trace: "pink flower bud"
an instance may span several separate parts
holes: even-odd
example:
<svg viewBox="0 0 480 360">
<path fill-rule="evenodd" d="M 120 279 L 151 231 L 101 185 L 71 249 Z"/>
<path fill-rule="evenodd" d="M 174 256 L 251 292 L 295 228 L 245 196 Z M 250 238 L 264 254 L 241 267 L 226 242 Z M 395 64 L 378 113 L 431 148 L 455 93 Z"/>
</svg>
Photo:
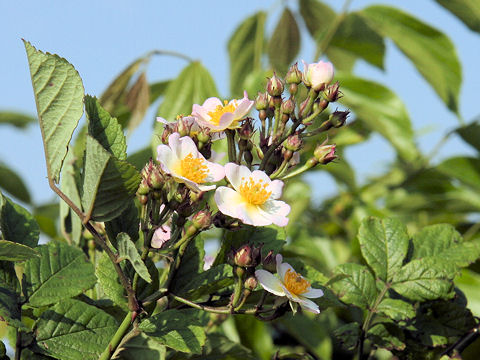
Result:
<svg viewBox="0 0 480 360">
<path fill-rule="evenodd" d="M 211 212 L 207 209 L 206 210 L 202 210 L 198 212 L 193 216 L 192 220 L 194 227 L 198 230 L 204 230 L 210 227 L 212 223 L 212 216 Z"/>
<path fill-rule="evenodd" d="M 258 92 L 258 94 L 255 100 L 255 106 L 257 110 L 263 110 L 267 109 L 268 105 L 268 101 L 267 94 L 265 93 Z"/>
<path fill-rule="evenodd" d="M 332 161 L 338 157 L 335 154 L 335 150 L 336 146 L 335 144 L 331 145 L 327 145 L 325 142 L 319 145 L 318 145 L 314 151 L 314 156 L 318 163 L 322 164 L 326 164 Z"/>
<path fill-rule="evenodd" d="M 302 80 L 302 74 L 298 68 L 297 63 L 296 63 L 290 67 L 285 77 L 286 83 L 289 84 L 299 84 Z"/>
<path fill-rule="evenodd" d="M 303 81 L 306 86 L 311 87 L 316 91 L 320 91 L 324 89 L 333 80 L 334 74 L 334 68 L 331 62 L 326 62 L 320 61 L 317 63 L 307 64 L 303 61 L 304 66 L 303 77 Z"/>
<path fill-rule="evenodd" d="M 274 74 L 269 80 L 267 84 L 267 91 L 269 95 L 273 97 L 277 97 L 282 95 L 284 89 L 284 85 L 281 79 Z"/>
</svg>

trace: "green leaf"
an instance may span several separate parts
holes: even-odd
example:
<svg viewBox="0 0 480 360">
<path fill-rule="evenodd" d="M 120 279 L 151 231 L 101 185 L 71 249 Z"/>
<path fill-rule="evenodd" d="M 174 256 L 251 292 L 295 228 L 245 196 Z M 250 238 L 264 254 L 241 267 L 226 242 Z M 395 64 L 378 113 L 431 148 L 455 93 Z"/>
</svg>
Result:
<svg viewBox="0 0 480 360">
<path fill-rule="evenodd" d="M 172 282 L 172 292 L 176 294 L 182 293 L 185 288 L 190 282 L 193 277 L 203 272 L 203 266 L 205 254 L 204 246 L 204 242 L 201 236 L 197 236 L 194 241 L 190 242 L 181 261 L 179 269 L 176 271 L 175 276 Z"/>
<path fill-rule="evenodd" d="M 0 240 L 0 260 L 15 261 L 23 261 L 39 255 L 35 250 L 30 247 L 24 245 L 9 241 L 5 240 Z"/>
<path fill-rule="evenodd" d="M 462 183 L 476 190 L 480 190 L 480 159 L 471 157 L 454 157 L 445 160 L 437 166 L 437 169 L 444 174 L 458 180 Z"/>
<path fill-rule="evenodd" d="M 112 359 L 135 360 L 141 359 L 142 360 L 164 360 L 166 355 L 166 347 L 162 345 L 152 338 L 148 337 L 141 333 L 140 334 L 127 341 L 126 343 L 122 345 L 117 354 L 117 356 L 113 356 Z"/>
<path fill-rule="evenodd" d="M 412 304 L 406 302 L 398 299 L 384 298 L 377 307 L 377 311 L 384 314 L 390 318 L 396 321 L 407 321 L 415 317 L 416 313 L 414 308 Z"/>
<path fill-rule="evenodd" d="M 309 32 L 314 39 L 317 40 L 326 32 L 336 17 L 336 12 L 327 5 L 320 1 L 314 0 L 300 0 L 299 4 L 300 8 L 300 13 L 302 16 Z"/>
<path fill-rule="evenodd" d="M 86 217 L 91 218 L 96 221 L 107 221 L 117 217 L 128 206 L 138 187 L 141 177 L 137 170 L 127 162 L 116 159 L 107 151 L 93 138 L 87 135 L 86 153 L 82 203 L 86 213 Z"/>
<path fill-rule="evenodd" d="M 431 346 L 445 345 L 453 342 L 473 329 L 476 325 L 476 321 L 464 302 L 459 297 L 451 301 L 437 301 L 430 303 L 420 305 L 417 318 L 413 325 L 417 331 L 414 332 L 415 336 L 419 337 L 422 343 Z"/>
<path fill-rule="evenodd" d="M 24 327 L 21 321 L 21 315 L 19 303 L 20 301 L 20 285 L 16 275 L 13 263 L 5 261 L 0 261 L 0 315 L 4 320 L 7 325 L 19 328 Z"/>
<path fill-rule="evenodd" d="M 424 228 L 412 238 L 414 244 L 412 256 L 415 259 L 419 259 L 429 257 L 435 258 L 441 261 L 446 261 L 458 267 L 465 267 L 476 261 L 480 256 L 480 240 L 475 240 L 467 242 L 463 242 L 462 236 L 458 233 L 452 225 L 446 224 L 436 224 Z"/>
<path fill-rule="evenodd" d="M 339 339 L 342 344 L 346 349 L 351 351 L 355 349 L 359 341 L 360 336 L 361 332 L 360 324 L 356 322 L 352 322 L 341 326 L 334 330 L 334 335 Z"/>
<path fill-rule="evenodd" d="M 148 82 L 144 71 L 138 77 L 136 81 L 132 86 L 126 96 L 126 104 L 131 112 L 130 118 L 128 122 L 128 132 L 131 134 L 135 128 L 139 126 L 143 119 L 150 104 L 150 90 Z"/>
<path fill-rule="evenodd" d="M 367 80 L 342 73 L 336 73 L 336 79 L 341 83 L 341 89 L 345 96 L 339 101 L 351 109 L 361 121 L 365 123 L 368 128 L 379 133 L 384 137 L 392 144 L 403 159 L 410 161 L 418 160 L 420 155 L 413 139 L 413 131 L 410 120 L 405 106 L 402 102 L 392 91 L 380 84 Z"/>
<path fill-rule="evenodd" d="M 80 294 L 94 285 L 96 281 L 92 264 L 88 261 L 83 252 L 79 249 L 61 242 L 52 241 L 45 245 L 40 246 L 36 249 L 41 256 L 27 260 L 24 273 L 26 284 L 25 291 L 30 306 L 38 307 L 53 304 L 75 296 Z"/>
<path fill-rule="evenodd" d="M 460 135 L 463 140 L 480 152 L 480 122 L 476 121 L 466 125 L 458 128 L 454 131 L 459 135 Z"/>
<path fill-rule="evenodd" d="M 290 9 L 285 8 L 268 43 L 268 56 L 273 69 L 283 74 L 287 72 L 289 65 L 295 60 L 300 48 L 300 32 L 295 18 Z"/>
<path fill-rule="evenodd" d="M 406 227 L 398 220 L 393 218 L 381 219 L 371 217 L 364 220 L 360 227 L 358 236 L 360 244 L 360 248 L 363 256 L 378 278 L 385 282 L 389 282 L 402 266 L 403 259 L 406 257 L 409 243 L 409 238 Z"/>
<path fill-rule="evenodd" d="M 48 176 L 54 181 L 58 183 L 60 173 L 64 159 L 67 153 L 67 146 L 78 123 L 83 113 L 83 102 L 84 90 L 81 78 L 73 66 L 64 59 L 58 56 L 36 50 L 30 43 L 24 40 L 26 50 L 29 63 L 32 81 L 42 136 L 44 144 Z"/>
<path fill-rule="evenodd" d="M 149 283 L 152 281 L 151 277 L 145 264 L 142 260 L 140 255 L 135 245 L 130 238 L 128 234 L 124 233 L 117 234 L 117 243 L 118 249 L 119 261 L 126 259 L 131 263 L 135 270 L 143 279 Z"/>
<path fill-rule="evenodd" d="M 125 292 L 123 287 L 119 281 L 118 276 L 110 259 L 106 253 L 102 253 L 95 268 L 95 274 L 102 289 L 106 296 L 116 304 L 123 308 L 126 311 L 128 311 L 128 304 Z"/>
<path fill-rule="evenodd" d="M 198 354 L 202 353 L 202 347 L 205 343 L 206 337 L 204 327 L 199 321 L 196 315 L 196 311 L 188 309 L 189 310 L 168 310 L 153 316 L 142 321 L 139 326 L 139 329 L 160 343 L 177 351 Z"/>
<path fill-rule="evenodd" d="M 230 38 L 227 45 L 230 62 L 230 88 L 231 96 L 236 97 L 241 97 L 244 89 L 245 80 L 252 72 L 262 70 L 261 62 L 264 51 L 264 31 L 266 16 L 266 12 L 259 12 L 247 18 L 235 29 L 233 34 Z"/>
<path fill-rule="evenodd" d="M 207 69 L 199 62 L 191 62 L 187 67 L 183 69 L 179 76 L 174 80 L 170 82 L 165 92 L 163 100 L 158 108 L 157 115 L 162 117 L 169 121 L 173 120 L 179 115 L 187 115 L 191 113 L 193 104 L 202 104 L 208 97 L 219 96 L 214 81 Z M 153 139 L 152 148 L 155 154 L 157 145 L 161 143 L 158 136 L 154 135 Z M 161 135 L 162 124 L 155 121 L 155 127 L 154 134 Z"/>
<path fill-rule="evenodd" d="M 101 106 L 98 100 L 94 97 L 86 95 L 84 100 L 86 113 L 89 120 L 88 125 L 88 134 L 94 138 L 102 145 L 104 149 L 108 151 L 115 157 L 120 160 L 126 160 L 126 147 L 127 149 L 126 140 L 122 128 L 116 119 L 111 117 L 109 113 Z"/>
<path fill-rule="evenodd" d="M 356 58 L 361 58 L 373 65 L 381 69 L 384 69 L 384 63 L 385 45 L 382 37 L 369 26 L 362 17 L 355 13 L 349 13 L 341 23 L 334 35 L 327 51 L 329 58 L 331 53 L 330 48 L 340 49 L 347 53 L 352 55 Z"/>
<path fill-rule="evenodd" d="M 137 59 L 127 66 L 112 82 L 107 88 L 100 98 L 100 104 L 109 112 L 113 112 L 116 107 L 123 101 L 125 96 L 127 92 L 127 87 L 132 77 L 137 71 L 139 68 L 148 58 L 142 57 Z"/>
<path fill-rule="evenodd" d="M 195 300 L 205 295 L 213 295 L 215 292 L 233 284 L 232 266 L 225 264 L 220 265 L 211 267 L 211 268 L 194 276 L 189 283 L 185 285 L 180 294 L 188 299 Z"/>
<path fill-rule="evenodd" d="M 57 224 L 59 211 L 59 206 L 58 202 L 52 202 L 37 206 L 33 208 L 33 214 L 35 219 L 39 226 L 40 230 L 51 238 L 54 238 L 58 236 L 57 228 Z"/>
<path fill-rule="evenodd" d="M 458 113 L 458 99 L 461 82 L 461 66 L 453 44 L 445 34 L 414 17 L 396 8 L 386 6 L 376 5 L 362 10 L 358 14 L 365 18 L 368 24 L 380 34 L 385 37 L 389 37 L 404 54 L 409 58 L 420 73 L 430 84 L 450 110 Z"/>
<path fill-rule="evenodd" d="M 33 247 L 37 245 L 39 237 L 39 227 L 31 214 L 24 208 L 19 205 L 14 203 L 10 199 L 0 194 L 0 227 L 4 239 L 28 246 Z"/>
<path fill-rule="evenodd" d="M 434 0 L 448 10 L 456 16 L 467 26 L 473 31 L 480 32 L 480 3 L 475 0 Z"/>
<path fill-rule="evenodd" d="M 20 176 L 6 165 L 0 162 L 0 189 L 4 190 L 13 196 L 22 201 L 26 203 L 31 203 L 31 197 L 29 192 L 23 181 Z"/>
<path fill-rule="evenodd" d="M 163 96 L 171 80 L 163 80 L 165 81 L 161 81 L 150 84 L 149 90 L 150 96 L 150 104 L 154 103 L 159 97 Z"/>
<path fill-rule="evenodd" d="M 267 360 L 271 359 L 274 352 L 272 337 L 268 334 L 267 327 L 264 322 L 260 321 L 253 317 L 245 315 L 236 315 L 234 318 L 236 328 L 242 345 L 252 350 L 257 359 L 262 359 Z"/>
<path fill-rule="evenodd" d="M 17 112 L 0 111 L 0 125 L 3 124 L 9 124 L 21 129 L 24 129 L 29 125 L 36 122 L 36 118 L 33 117 L 29 115 Z"/>
<path fill-rule="evenodd" d="M 60 187 L 64 194 L 81 210 L 81 200 L 78 188 L 78 183 L 80 175 L 80 171 L 77 166 L 75 156 L 72 148 L 69 148 L 62 170 Z M 60 200 L 60 224 L 62 233 L 67 235 L 65 236 L 70 236 L 70 241 L 75 244 L 79 244 L 83 229 L 81 220 L 77 214 L 62 200 Z"/>
<path fill-rule="evenodd" d="M 455 275 L 456 270 L 455 266 L 445 261 L 441 261 L 431 257 L 413 260 L 402 267 L 395 275 L 392 282 L 393 284 L 392 288 L 401 295 L 411 300 L 416 301 L 434 300 L 441 298 L 448 298 L 452 296 L 453 284 L 451 280 Z"/>
<path fill-rule="evenodd" d="M 396 350 L 401 351 L 406 349 L 405 340 L 405 336 L 401 329 L 400 329 L 391 323 L 377 323 L 370 328 L 367 333 L 367 337 L 375 344 L 380 347 L 385 348 L 388 350 Z"/>
<path fill-rule="evenodd" d="M 103 252 L 99 259 L 95 269 L 95 274 L 102 289 L 106 296 L 116 304 L 120 306 L 123 310 L 128 311 L 128 306 L 127 297 L 124 289 L 120 282 L 119 278 L 111 261 L 107 254 Z M 152 278 L 152 282 L 148 283 L 140 278 L 137 287 L 137 296 L 139 300 L 141 300 L 150 295 L 158 289 L 158 271 L 155 265 L 151 259 L 147 258 L 145 262 L 149 273 Z M 120 264 L 122 269 L 129 279 L 133 279 L 135 271 L 129 262 L 124 262 Z"/>
<path fill-rule="evenodd" d="M 374 278 L 368 268 L 362 265 L 352 263 L 340 264 L 335 268 L 334 272 L 336 276 L 329 282 L 332 288 L 343 302 L 364 308 L 371 308 L 373 305 L 377 296 L 377 291 Z"/>
<path fill-rule="evenodd" d="M 105 228 L 108 235 L 110 239 L 116 239 L 118 234 L 122 232 L 127 234 L 131 238 L 134 243 L 139 239 L 139 219 L 138 210 L 133 199 L 132 199 L 127 207 L 120 215 L 109 221 L 105 223 Z M 112 244 L 117 248 L 117 244 Z"/>
<path fill-rule="evenodd" d="M 222 359 L 229 360 L 253 360 L 257 359 L 249 349 L 236 342 L 231 341 L 226 337 L 217 333 L 212 333 L 208 335 L 205 345 L 201 354 L 197 355 L 189 355 L 187 359 L 194 360 L 218 360 Z M 187 358 L 183 353 L 177 353 L 168 358 L 171 360 L 183 360 Z"/>
<path fill-rule="evenodd" d="M 328 320 L 317 317 L 314 318 L 309 316 L 301 315 L 285 314 L 280 321 L 282 325 L 286 328 L 290 336 L 294 338 L 318 359 L 332 359 L 332 342 L 329 335 L 328 328 Z"/>
<path fill-rule="evenodd" d="M 98 308 L 73 299 L 69 299 L 59 303 L 42 313 L 35 325 L 36 329 L 36 336 L 37 344 L 44 353 L 48 355 L 66 360 L 74 360 L 97 359 L 106 347 L 109 341 L 116 332 L 118 325 L 115 319 L 111 316 Z"/>
</svg>

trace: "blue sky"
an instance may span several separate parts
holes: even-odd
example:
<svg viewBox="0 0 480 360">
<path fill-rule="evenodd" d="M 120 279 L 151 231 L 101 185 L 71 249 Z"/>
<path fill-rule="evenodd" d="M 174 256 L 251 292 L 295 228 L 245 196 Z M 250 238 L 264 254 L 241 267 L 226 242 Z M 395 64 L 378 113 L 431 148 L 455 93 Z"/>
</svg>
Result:
<svg viewBox="0 0 480 360">
<path fill-rule="evenodd" d="M 268 29 L 272 30 L 284 3 L 296 9 L 296 1 L 208 1 L 138 1 L 133 7 L 131 1 L 99 1 L 85 0 L 81 2 L 47 0 L 43 1 L 0 2 L 0 27 L 2 55 L 2 65 L 0 69 L 0 109 L 22 111 L 33 115 L 36 111 L 25 52 L 21 38 L 25 38 L 39 49 L 58 54 L 70 61 L 81 74 L 87 94 L 99 95 L 116 75 L 135 58 L 153 49 L 160 49 L 177 51 L 199 60 L 209 69 L 216 81 L 221 94 L 228 95 L 228 60 L 226 44 L 233 30 L 247 16 L 258 10 L 273 10 L 268 22 Z M 419 136 L 417 141 L 425 152 L 431 150 L 444 134 L 459 124 L 457 118 L 449 112 L 411 64 L 392 44 L 388 42 L 385 74 L 360 61 L 356 68 L 356 74 L 385 84 L 396 92 L 406 104 L 414 127 Z M 455 44 L 463 67 L 463 81 L 459 111 L 467 122 L 479 114 L 477 103 L 480 92 L 480 79 L 477 68 L 480 57 L 480 36 L 470 31 L 462 23 L 432 0 L 414 1 L 390 1 L 353 0 L 351 9 L 356 10 L 375 3 L 380 3 L 399 7 L 447 33 Z M 42 203 L 55 198 L 48 187 L 39 126 L 33 126 L 24 132 L 5 126 L 0 126 L 0 156 L 2 161 L 21 174 L 31 191 L 35 203 Z M 356 168 L 362 178 L 381 173 L 394 154 L 389 145 L 378 136 L 372 142 L 349 148 L 345 156 Z M 186 63 L 182 60 L 158 56 L 150 64 L 147 75 L 150 81 L 175 77 Z M 129 153 L 145 145 L 150 138 L 153 115 L 149 113 L 143 124 L 129 140 Z M 451 154 L 468 153 L 469 149 L 454 138 L 442 149 L 440 156 L 445 157 Z M 307 35 L 304 39 L 299 59 L 311 60 L 313 56 L 312 43 Z M 315 176 L 311 181 L 333 184 L 326 175 Z M 341 7 L 342 1 L 326 0 L 328 4 L 337 9 Z"/>
</svg>

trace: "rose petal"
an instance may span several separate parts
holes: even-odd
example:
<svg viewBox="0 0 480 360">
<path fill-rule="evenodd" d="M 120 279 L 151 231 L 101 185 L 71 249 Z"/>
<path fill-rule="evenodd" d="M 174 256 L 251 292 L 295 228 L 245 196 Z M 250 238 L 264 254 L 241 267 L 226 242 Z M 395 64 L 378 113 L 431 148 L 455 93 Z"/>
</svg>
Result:
<svg viewBox="0 0 480 360">
<path fill-rule="evenodd" d="M 320 312 L 318 305 L 313 302 L 313 301 L 303 298 L 301 298 L 298 302 L 302 308 L 302 309 L 306 310 L 315 314 L 319 314 Z"/>
<path fill-rule="evenodd" d="M 273 199 L 277 199 L 281 197 L 284 184 L 283 181 L 279 180 L 273 180 L 272 182 L 271 180 L 269 187 L 269 191 L 272 191 L 271 198 Z"/>
<path fill-rule="evenodd" d="M 287 263 L 280 263 L 279 265 L 277 261 L 277 272 L 279 276 L 279 277 L 284 283 L 285 275 L 289 269 L 291 272 L 295 272 L 295 271 L 291 265 Z"/>
<path fill-rule="evenodd" d="M 176 154 L 179 159 L 183 159 L 190 154 L 192 154 L 193 158 L 200 158 L 204 159 L 204 158 L 198 151 L 197 147 L 194 142 L 190 137 L 186 136 L 183 137 L 179 139 L 179 143 L 176 148 L 172 148 L 172 149 Z M 171 137 L 173 134 L 169 136 Z"/>
<path fill-rule="evenodd" d="M 278 226 L 283 227 L 287 225 L 289 220 L 286 216 L 290 212 L 291 208 L 289 205 L 282 201 L 274 200 L 269 200 L 259 207 L 263 217 L 270 219 L 271 223 L 272 223 Z"/>
<path fill-rule="evenodd" d="M 239 218 L 238 215 L 238 209 L 239 205 L 243 202 L 243 198 L 234 190 L 230 188 L 222 186 L 217 189 L 214 196 L 215 201 L 220 212 L 224 214 L 235 218 Z"/>
<path fill-rule="evenodd" d="M 324 293 L 321 289 L 317 289 L 311 288 L 306 292 L 301 294 L 302 297 L 311 298 L 316 298 L 321 297 L 325 294 Z"/>
<path fill-rule="evenodd" d="M 269 272 L 265 270 L 256 270 L 255 275 L 260 284 L 265 290 L 278 296 L 285 296 L 284 290 L 281 282 L 278 278 Z"/>
<path fill-rule="evenodd" d="M 242 181 L 249 178 L 251 174 L 250 170 L 245 166 L 241 165 L 238 165 L 234 163 L 227 163 L 225 166 L 225 174 L 228 180 L 237 191 L 240 187 Z"/>
</svg>

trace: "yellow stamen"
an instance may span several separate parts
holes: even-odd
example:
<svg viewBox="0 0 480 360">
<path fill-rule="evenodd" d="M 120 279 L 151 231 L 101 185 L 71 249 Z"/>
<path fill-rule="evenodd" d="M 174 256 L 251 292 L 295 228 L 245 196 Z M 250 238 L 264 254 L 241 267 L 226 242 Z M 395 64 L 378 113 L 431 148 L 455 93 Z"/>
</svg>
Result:
<svg viewBox="0 0 480 360">
<path fill-rule="evenodd" d="M 208 112 L 208 115 L 211 117 L 209 121 L 210 122 L 217 126 L 219 125 L 221 116 L 226 113 L 233 113 L 236 109 L 237 105 L 237 101 L 233 101 L 230 105 L 225 99 L 224 101 L 224 105 L 217 105 L 217 107 L 212 111 Z"/>
<path fill-rule="evenodd" d="M 258 182 L 255 182 L 251 176 L 247 181 L 242 181 L 239 190 L 240 194 L 246 199 L 248 203 L 255 205 L 261 205 L 265 203 L 268 199 L 272 193 L 272 191 L 267 191 L 268 184 L 263 184 L 263 180 L 260 179 Z M 244 178 L 241 179 L 244 180 Z"/>
<path fill-rule="evenodd" d="M 185 158 L 181 160 L 180 167 L 181 176 L 182 176 L 196 183 L 203 183 L 208 174 L 208 168 L 205 162 L 202 158 L 194 158 L 191 152 Z"/>
<path fill-rule="evenodd" d="M 287 269 L 287 271 L 284 278 L 284 283 L 289 292 L 296 295 L 300 295 L 308 291 L 308 289 L 311 285 L 309 281 L 305 280 L 301 275 L 290 269 Z"/>
</svg>

